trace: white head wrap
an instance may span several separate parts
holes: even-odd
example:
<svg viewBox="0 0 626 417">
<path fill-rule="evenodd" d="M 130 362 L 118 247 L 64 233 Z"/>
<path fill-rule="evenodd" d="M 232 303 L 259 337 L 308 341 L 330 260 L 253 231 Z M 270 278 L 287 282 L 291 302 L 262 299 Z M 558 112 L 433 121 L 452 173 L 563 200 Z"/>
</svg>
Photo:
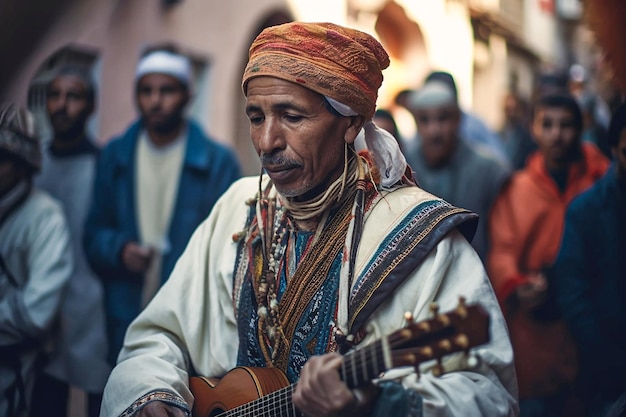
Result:
<svg viewBox="0 0 626 417">
<path fill-rule="evenodd" d="M 187 57 L 165 51 L 156 51 L 147 55 L 141 59 L 137 67 L 135 78 L 136 82 L 145 75 L 150 74 L 163 74 L 171 76 L 175 78 L 189 87 L 191 79 L 191 64 Z"/>
<path fill-rule="evenodd" d="M 401 151 L 397 141 L 389 132 L 376 126 L 372 120 L 368 120 L 363 127 L 363 137 L 367 148 L 371 153 L 378 168 L 381 176 L 381 184 L 383 188 L 390 188 L 402 178 L 406 171 L 407 163 L 405 158 Z M 333 99 L 325 96 L 330 105 L 338 112 L 342 115 L 347 117 L 359 115 L 348 106 Z M 360 138 L 360 133 L 357 142 Z"/>
<path fill-rule="evenodd" d="M 430 81 L 425 83 L 422 88 L 411 93 L 408 98 L 408 107 L 412 110 L 429 109 L 442 106 L 456 104 L 456 98 L 453 91 L 448 84 L 438 81 Z"/>
</svg>

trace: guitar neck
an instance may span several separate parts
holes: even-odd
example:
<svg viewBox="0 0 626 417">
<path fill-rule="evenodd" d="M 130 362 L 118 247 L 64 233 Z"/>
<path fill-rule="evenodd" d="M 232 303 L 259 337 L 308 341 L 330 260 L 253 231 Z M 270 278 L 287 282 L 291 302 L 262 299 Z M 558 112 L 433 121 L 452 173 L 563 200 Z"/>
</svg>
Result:
<svg viewBox="0 0 626 417">
<path fill-rule="evenodd" d="M 384 343 L 379 341 L 360 349 L 346 354 L 339 372 L 341 380 L 350 388 L 355 388 L 361 386 L 377 377 L 388 368 L 386 363 Z M 302 417 L 293 404 L 292 397 L 296 384 L 292 384 L 284 388 L 280 389 L 258 399 L 223 413 L 215 417 L 245 417 L 249 416 L 268 417 Z"/>
<path fill-rule="evenodd" d="M 381 373 L 387 370 L 391 367 L 391 360 L 387 340 L 383 339 L 357 350 L 351 351 L 345 355 L 340 371 L 340 377 L 349 388 L 353 389 L 364 385 L 370 381 L 379 377 Z"/>
</svg>

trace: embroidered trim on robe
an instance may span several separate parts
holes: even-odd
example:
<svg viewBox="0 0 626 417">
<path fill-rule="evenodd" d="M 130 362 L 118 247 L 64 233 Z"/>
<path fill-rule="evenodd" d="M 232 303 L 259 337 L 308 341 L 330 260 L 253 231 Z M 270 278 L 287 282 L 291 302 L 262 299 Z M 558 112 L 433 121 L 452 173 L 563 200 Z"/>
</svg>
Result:
<svg viewBox="0 0 626 417">
<path fill-rule="evenodd" d="M 360 274 L 351 291 L 349 306 L 349 315 L 350 333 L 354 334 L 358 332 L 370 316 L 417 267 L 446 234 L 457 227 L 470 242 L 476 229 L 478 218 L 475 214 L 467 210 L 455 207 L 442 200 L 431 200 L 418 205 L 386 236 L 379 245 L 375 255 Z"/>
</svg>

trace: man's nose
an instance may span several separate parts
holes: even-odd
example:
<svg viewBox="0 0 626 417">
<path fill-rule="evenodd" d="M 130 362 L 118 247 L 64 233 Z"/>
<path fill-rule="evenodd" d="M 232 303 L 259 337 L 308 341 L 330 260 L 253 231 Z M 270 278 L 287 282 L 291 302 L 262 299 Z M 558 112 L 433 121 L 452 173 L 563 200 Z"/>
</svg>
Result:
<svg viewBox="0 0 626 417">
<path fill-rule="evenodd" d="M 557 124 L 552 125 L 549 131 L 549 136 L 554 140 L 555 140 L 561 136 L 563 131 L 563 129 L 561 125 L 557 123 Z"/>
<path fill-rule="evenodd" d="M 161 104 L 162 98 L 163 97 L 161 93 L 158 89 L 155 89 L 150 91 L 149 98 L 149 102 L 151 107 L 157 107 Z"/>
<path fill-rule="evenodd" d="M 259 137 L 258 146 L 260 151 L 264 154 L 270 154 L 279 149 L 284 149 L 284 139 L 278 123 L 274 122 L 271 120 L 267 120 L 262 126 L 259 133 Z"/>
<path fill-rule="evenodd" d="M 443 125 L 441 121 L 435 119 L 431 119 L 433 120 L 430 120 L 427 127 L 428 131 L 433 136 L 438 136 L 441 134 Z"/>
<path fill-rule="evenodd" d="M 67 105 L 67 95 L 63 94 L 58 94 L 53 100 L 53 102 L 57 110 L 66 109 Z"/>
</svg>

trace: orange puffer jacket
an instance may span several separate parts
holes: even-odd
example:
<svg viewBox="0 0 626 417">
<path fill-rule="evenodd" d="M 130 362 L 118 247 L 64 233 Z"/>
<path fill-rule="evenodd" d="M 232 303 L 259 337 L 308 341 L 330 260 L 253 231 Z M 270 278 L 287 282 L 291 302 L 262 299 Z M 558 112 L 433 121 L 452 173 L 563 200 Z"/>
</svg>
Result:
<svg viewBox="0 0 626 417">
<path fill-rule="evenodd" d="M 554 261 L 557 255 L 563 230 L 565 210 L 569 202 L 576 196 L 588 188 L 606 172 L 610 163 L 593 144 L 585 142 L 583 146 L 584 159 L 570 168 L 566 192 L 561 193 L 547 171 L 541 154 L 536 153 L 529 158 L 526 168 L 516 173 L 497 199 L 492 209 L 490 223 L 491 250 L 488 259 L 489 276 L 500 300 L 505 300 L 517 286 L 526 282 L 526 274 L 539 272 Z"/>
<path fill-rule="evenodd" d="M 514 351 L 520 398 L 534 398 L 555 393 L 566 384 L 572 383 L 577 373 L 576 347 L 563 320 L 558 319 L 546 321 L 536 319 L 534 313 L 509 309 L 507 301 L 517 287 L 527 282 L 530 274 L 541 272 L 543 268 L 551 265 L 557 257 L 563 231 L 566 206 L 573 198 L 589 187 L 605 173 L 610 163 L 593 144 L 583 143 L 584 160 L 570 168 L 566 191 L 562 194 L 546 169 L 542 155 L 536 152 L 528 161 L 526 168 L 514 175 L 494 204 L 490 219 L 491 250 L 488 256 L 488 272 L 498 298 L 502 304 L 509 328 Z"/>
</svg>

